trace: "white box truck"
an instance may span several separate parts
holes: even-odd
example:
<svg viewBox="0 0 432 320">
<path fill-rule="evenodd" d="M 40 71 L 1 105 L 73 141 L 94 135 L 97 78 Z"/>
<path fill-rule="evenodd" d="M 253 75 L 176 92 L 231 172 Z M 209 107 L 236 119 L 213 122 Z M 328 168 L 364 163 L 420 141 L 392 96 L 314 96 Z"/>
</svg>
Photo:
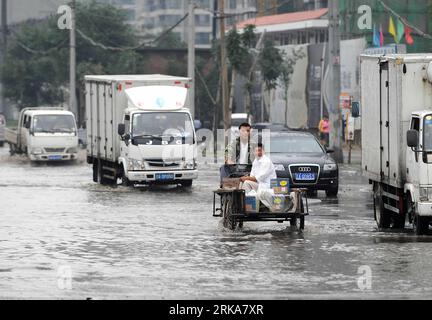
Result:
<svg viewBox="0 0 432 320">
<path fill-rule="evenodd" d="M 87 156 L 88 163 L 93 165 L 93 180 L 101 184 L 116 185 L 120 178 L 124 185 L 132 186 L 138 184 L 180 184 L 185 187 L 190 187 L 198 175 L 196 159 L 197 153 L 197 144 L 194 123 L 188 108 L 190 87 L 191 80 L 187 78 L 159 75 L 114 75 L 112 76 L 86 76 Z"/>
<path fill-rule="evenodd" d="M 62 108 L 42 108 L 26 108 L 21 111 L 18 120 L 18 124 L 17 128 L 6 128 L 5 133 L 5 138 L 10 147 L 10 154 L 25 154 L 29 157 L 31 161 L 39 162 L 62 161 L 72 161 L 78 159 L 78 141 L 76 121 L 73 113 Z"/>
<path fill-rule="evenodd" d="M 375 218 L 380 229 L 395 228 L 405 228 L 406 216 L 413 225 L 417 235 L 426 234 L 432 219 L 432 54 L 407 54 L 405 55 L 371 56 L 361 56 L 361 65 L 362 171 L 373 186 Z"/>
</svg>

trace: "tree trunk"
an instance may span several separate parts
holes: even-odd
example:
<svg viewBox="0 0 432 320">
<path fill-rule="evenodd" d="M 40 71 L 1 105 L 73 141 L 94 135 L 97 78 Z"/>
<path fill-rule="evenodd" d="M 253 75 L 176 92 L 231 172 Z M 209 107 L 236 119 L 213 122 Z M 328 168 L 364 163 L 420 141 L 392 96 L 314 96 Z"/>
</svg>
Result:
<svg viewBox="0 0 432 320">
<path fill-rule="evenodd" d="M 233 107 L 235 94 L 235 85 L 237 77 L 237 73 L 236 70 L 233 70 L 232 73 L 231 85 L 230 90 L 229 108 L 230 115 L 231 115 L 233 111 Z"/>
</svg>

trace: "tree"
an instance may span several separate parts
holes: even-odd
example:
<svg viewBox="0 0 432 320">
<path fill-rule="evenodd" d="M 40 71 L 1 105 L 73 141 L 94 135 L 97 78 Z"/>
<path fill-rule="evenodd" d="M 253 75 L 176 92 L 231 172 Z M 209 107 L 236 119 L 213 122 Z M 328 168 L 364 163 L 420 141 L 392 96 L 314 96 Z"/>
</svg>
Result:
<svg viewBox="0 0 432 320">
<path fill-rule="evenodd" d="M 53 16 L 45 20 L 37 22 L 24 22 L 16 33 L 11 39 L 6 58 L 6 63 L 3 70 L 5 75 L 5 95 L 21 108 L 25 107 L 45 105 L 53 106 L 65 103 L 68 93 L 67 89 L 69 78 L 69 50 L 68 46 L 69 34 L 68 30 L 60 30 L 57 25 L 58 16 Z M 99 4 L 93 1 L 89 3 L 77 3 L 76 14 L 76 24 L 78 29 L 95 42 L 106 46 L 126 48 L 136 46 L 137 38 L 133 30 L 126 22 L 126 17 L 124 12 L 112 6 Z M 92 44 L 78 34 L 77 39 L 77 87 L 80 107 L 82 110 L 84 91 L 84 75 L 89 74 L 120 74 L 134 73 L 143 68 L 144 64 L 137 53 L 131 50 L 111 50 Z"/>
<path fill-rule="evenodd" d="M 303 51 L 302 47 L 297 49 L 293 48 L 290 54 L 283 52 L 284 58 L 283 63 L 282 63 L 280 79 L 282 83 L 284 91 L 285 109 L 285 121 L 287 121 L 288 113 L 289 87 L 292 82 L 292 76 L 294 72 L 295 65 L 297 64 L 297 61 L 302 59 L 307 55 Z"/>
<path fill-rule="evenodd" d="M 276 89 L 278 83 L 278 79 L 281 74 L 283 59 L 282 55 L 279 49 L 275 48 L 271 40 L 265 40 L 263 49 L 260 54 L 259 59 L 259 64 L 261 69 L 261 73 L 265 84 L 265 89 L 269 98 L 271 90 Z M 268 98 L 269 102 L 267 106 L 267 122 L 269 117 L 270 105 L 270 100 Z"/>
</svg>

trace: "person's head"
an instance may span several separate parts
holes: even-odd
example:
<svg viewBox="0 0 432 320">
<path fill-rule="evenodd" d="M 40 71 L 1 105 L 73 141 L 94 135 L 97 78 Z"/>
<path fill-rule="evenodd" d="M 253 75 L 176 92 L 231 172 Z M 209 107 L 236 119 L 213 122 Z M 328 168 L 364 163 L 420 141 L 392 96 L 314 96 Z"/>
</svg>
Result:
<svg viewBox="0 0 432 320">
<path fill-rule="evenodd" d="M 248 141 L 250 138 L 251 129 L 251 125 L 248 123 L 244 123 L 239 126 L 239 131 L 240 137 L 242 141 Z"/>
<path fill-rule="evenodd" d="M 255 157 L 259 159 L 262 158 L 265 153 L 264 145 L 262 143 L 258 143 L 255 149 Z"/>
</svg>

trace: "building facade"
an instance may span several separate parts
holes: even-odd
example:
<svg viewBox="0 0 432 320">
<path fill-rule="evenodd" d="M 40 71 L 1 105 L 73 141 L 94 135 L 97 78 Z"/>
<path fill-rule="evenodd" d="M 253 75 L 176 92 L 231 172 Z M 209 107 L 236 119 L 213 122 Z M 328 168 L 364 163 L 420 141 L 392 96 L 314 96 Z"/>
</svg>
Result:
<svg viewBox="0 0 432 320">
<path fill-rule="evenodd" d="M 329 23 L 328 18 L 328 9 L 318 9 L 320 10 L 305 11 L 265 16 L 247 20 L 242 22 L 237 25 L 237 29 L 241 30 L 249 24 L 255 25 L 257 33 L 261 34 L 265 31 L 267 39 L 271 39 L 276 46 L 307 44 L 316 44 L 328 42 L 328 27 Z"/>
<path fill-rule="evenodd" d="M 188 11 L 188 6 L 189 0 L 144 0 L 144 5 L 143 10 L 138 20 L 140 27 L 140 34 L 147 37 L 155 37 L 177 23 Z M 217 0 L 196 0 L 197 9 L 195 11 L 196 37 L 196 46 L 199 48 L 209 48 L 218 27 L 214 24 L 215 12 L 219 10 Z M 257 7 L 256 0 L 225 0 L 225 11 L 227 15 L 236 14 L 232 16 L 229 16 L 226 20 L 228 26 L 240 21 L 256 16 Z M 180 40 L 186 42 L 188 37 L 188 25 L 187 20 L 173 30 Z"/>
</svg>

